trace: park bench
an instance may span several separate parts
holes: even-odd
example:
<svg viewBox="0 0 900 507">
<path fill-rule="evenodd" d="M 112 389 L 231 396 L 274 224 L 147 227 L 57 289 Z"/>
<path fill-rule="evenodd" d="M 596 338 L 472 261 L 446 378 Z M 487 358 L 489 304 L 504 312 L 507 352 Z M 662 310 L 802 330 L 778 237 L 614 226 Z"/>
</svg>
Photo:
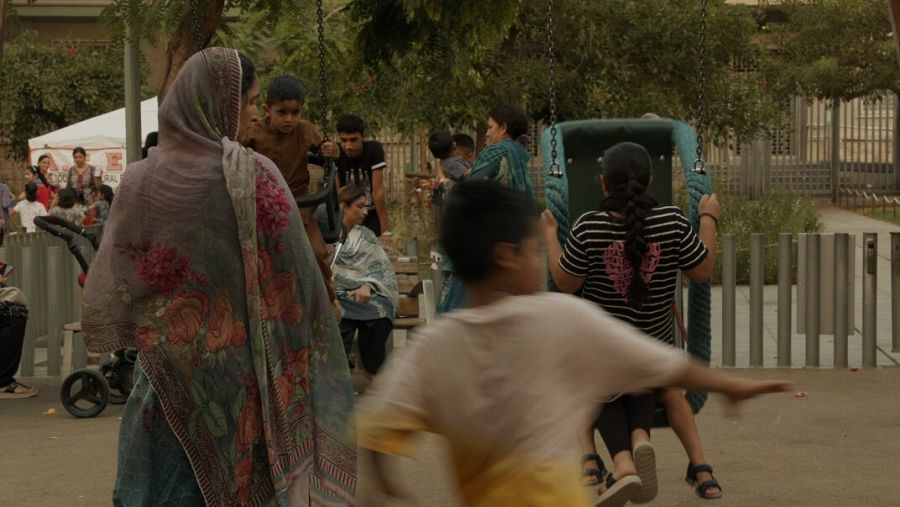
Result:
<svg viewBox="0 0 900 507">
<path fill-rule="evenodd" d="M 434 288 L 432 280 L 420 280 L 418 272 L 418 257 L 392 257 L 391 259 L 395 272 L 398 286 L 399 298 L 397 307 L 395 311 L 395 330 L 411 330 L 430 321 L 434 318 L 436 306 Z"/>
</svg>

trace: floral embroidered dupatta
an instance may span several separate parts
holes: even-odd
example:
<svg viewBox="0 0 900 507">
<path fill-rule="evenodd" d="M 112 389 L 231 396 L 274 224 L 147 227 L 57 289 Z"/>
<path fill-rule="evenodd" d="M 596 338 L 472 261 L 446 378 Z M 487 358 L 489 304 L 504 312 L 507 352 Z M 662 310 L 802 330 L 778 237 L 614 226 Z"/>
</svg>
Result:
<svg viewBox="0 0 900 507">
<path fill-rule="evenodd" d="M 139 360 L 162 404 L 167 421 L 184 448 L 208 505 L 270 505 L 279 502 L 325 505 L 352 505 L 356 479 L 355 429 L 352 418 L 353 394 L 345 354 L 324 285 L 297 209 L 277 168 L 266 158 L 234 143 L 239 123 L 241 71 L 237 51 L 213 47 L 191 57 L 178 76 L 159 111 L 159 145 L 146 160 L 128 166 L 86 285 L 82 324 L 90 351 L 106 352 L 125 347 L 140 348 Z"/>
</svg>

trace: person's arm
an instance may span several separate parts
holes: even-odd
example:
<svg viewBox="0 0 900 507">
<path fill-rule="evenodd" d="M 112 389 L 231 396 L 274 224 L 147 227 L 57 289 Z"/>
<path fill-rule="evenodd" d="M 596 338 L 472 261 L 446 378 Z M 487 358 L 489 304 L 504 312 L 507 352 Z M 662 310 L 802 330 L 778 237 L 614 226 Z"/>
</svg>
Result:
<svg viewBox="0 0 900 507">
<path fill-rule="evenodd" d="M 732 404 L 740 402 L 763 394 L 783 392 L 790 390 L 792 386 L 791 382 L 779 380 L 763 381 L 753 381 L 721 373 L 705 366 L 691 359 L 681 373 L 672 381 L 671 385 L 691 390 L 721 393 L 727 397 Z"/>
<path fill-rule="evenodd" d="M 553 281 L 560 290 L 567 293 L 573 293 L 579 290 L 583 285 L 586 276 L 579 276 L 568 271 L 562 268 L 561 261 L 564 251 L 558 237 L 558 224 L 549 209 L 542 212 L 542 226 L 545 243 L 547 248 L 549 268 Z"/>
<path fill-rule="evenodd" d="M 692 268 L 685 271 L 689 279 L 696 282 L 703 282 L 709 279 L 715 267 L 717 252 L 717 239 L 716 241 L 718 220 L 721 213 L 721 208 L 716 195 L 705 195 L 701 198 L 698 208 L 700 214 L 699 227 L 700 228 L 699 235 L 700 240 L 707 250 L 707 254 L 701 263 Z"/>
</svg>

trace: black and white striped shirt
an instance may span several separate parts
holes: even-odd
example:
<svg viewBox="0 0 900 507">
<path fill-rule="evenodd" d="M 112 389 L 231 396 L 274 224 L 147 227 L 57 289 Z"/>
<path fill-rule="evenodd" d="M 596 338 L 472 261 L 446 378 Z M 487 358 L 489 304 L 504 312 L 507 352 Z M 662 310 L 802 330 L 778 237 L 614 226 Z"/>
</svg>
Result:
<svg viewBox="0 0 900 507">
<path fill-rule="evenodd" d="M 656 338 L 669 343 L 674 342 L 673 321 L 671 312 L 678 270 L 688 270 L 700 264 L 709 253 L 679 208 L 672 206 L 657 206 L 650 211 L 644 222 L 644 236 L 649 247 L 640 270 L 650 291 L 641 308 L 636 309 L 628 305 L 627 293 L 633 271 L 625 255 L 624 241 L 626 230 L 623 219 L 616 217 L 605 211 L 588 212 L 579 217 L 572 229 L 559 265 L 571 275 L 585 278 L 581 297 L 599 305 L 608 312 Z"/>
</svg>

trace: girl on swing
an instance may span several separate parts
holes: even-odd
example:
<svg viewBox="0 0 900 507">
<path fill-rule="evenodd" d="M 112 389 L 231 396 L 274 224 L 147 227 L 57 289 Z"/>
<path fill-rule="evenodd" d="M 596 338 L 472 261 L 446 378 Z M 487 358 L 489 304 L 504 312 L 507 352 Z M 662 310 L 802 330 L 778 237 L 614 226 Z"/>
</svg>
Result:
<svg viewBox="0 0 900 507">
<path fill-rule="evenodd" d="M 599 211 L 585 213 L 574 223 L 564 250 L 557 237 L 557 224 L 549 210 L 543 213 L 543 228 L 549 256 L 551 276 L 561 291 L 569 293 L 581 292 L 581 297 L 597 304 L 611 314 L 665 343 L 674 344 L 672 310 L 678 269 L 693 281 L 706 281 L 712 272 L 716 255 L 716 228 L 721 209 L 716 195 L 704 196 L 699 203 L 700 230 L 699 237 L 678 207 L 658 205 L 646 192 L 651 182 L 652 162 L 649 153 L 639 144 L 623 142 L 608 149 L 603 156 L 601 182 L 605 196 Z M 689 462 L 686 480 L 702 499 L 719 498 L 723 493 L 705 459 L 691 408 L 679 388 L 663 388 L 651 393 L 623 393 L 605 403 L 593 427 L 587 428 L 580 437 L 583 451 L 584 476 L 589 485 L 606 481 L 600 498 L 603 505 L 621 505 L 626 501 L 645 504 L 657 495 L 655 457 L 649 434 L 656 400 L 664 403 L 670 424 L 687 451 Z M 614 462 L 613 473 L 606 474 L 594 444 L 593 428 L 598 428 Z"/>
</svg>

